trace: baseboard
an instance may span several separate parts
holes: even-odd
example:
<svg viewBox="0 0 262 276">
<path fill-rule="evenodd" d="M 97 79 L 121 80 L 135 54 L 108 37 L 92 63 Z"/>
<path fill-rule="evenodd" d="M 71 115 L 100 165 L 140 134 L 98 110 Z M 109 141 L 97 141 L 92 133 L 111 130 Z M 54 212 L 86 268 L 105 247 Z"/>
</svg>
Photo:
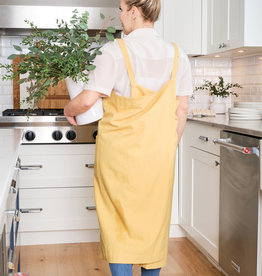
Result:
<svg viewBox="0 0 262 276">
<path fill-rule="evenodd" d="M 186 232 L 177 224 L 172 224 L 170 227 L 170 231 L 169 236 L 170 238 L 185 237 L 186 237 Z"/>
</svg>

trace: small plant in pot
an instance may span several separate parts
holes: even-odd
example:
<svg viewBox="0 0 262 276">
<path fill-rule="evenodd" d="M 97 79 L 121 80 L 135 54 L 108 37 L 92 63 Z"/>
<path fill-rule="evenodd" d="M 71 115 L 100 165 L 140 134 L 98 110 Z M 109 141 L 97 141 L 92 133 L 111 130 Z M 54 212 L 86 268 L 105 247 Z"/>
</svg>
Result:
<svg viewBox="0 0 262 276">
<path fill-rule="evenodd" d="M 109 41 L 114 41 L 115 28 L 109 27 L 104 31 L 100 30 L 93 36 L 88 36 L 88 25 L 89 13 L 85 12 L 79 15 L 77 10 L 74 10 L 69 24 L 63 20 L 57 20 L 57 29 L 41 31 L 31 22 L 26 21 L 34 31 L 23 39 L 20 45 L 14 45 L 15 50 L 21 52 L 19 55 L 13 54 L 7 58 L 12 60 L 20 56 L 21 60 L 14 72 L 13 65 L 4 64 L 0 64 L 0 68 L 4 68 L 6 71 L 2 78 L 3 80 L 14 79 L 18 76 L 20 76 L 19 84 L 26 83 L 28 96 L 22 101 L 26 103 L 29 109 L 36 108 L 39 101 L 47 96 L 49 87 L 53 87 L 57 85 L 59 81 L 65 80 L 70 94 L 71 88 L 73 85 L 73 94 L 69 96 L 72 98 L 82 91 L 83 84 L 88 82 L 88 73 L 95 69 L 94 60 L 97 55 L 101 55 L 102 37 L 103 33 Z M 101 118 L 103 114 L 102 103 L 102 99 L 93 106 L 92 110 L 87 111 L 95 120 Z M 24 54 L 21 48 L 28 48 L 28 52 Z M 105 19 L 104 15 L 100 14 L 101 20 Z M 69 83 L 72 79 L 72 84 Z M 82 124 L 81 119 L 79 124 Z"/>
<path fill-rule="evenodd" d="M 241 84 L 235 83 L 225 83 L 223 77 L 219 75 L 219 82 L 213 83 L 212 82 L 208 80 L 204 80 L 204 84 L 195 88 L 196 92 L 198 90 L 207 90 L 209 93 L 209 95 L 213 96 L 212 99 L 211 109 L 216 113 L 225 113 L 226 111 L 226 106 L 224 102 L 223 103 L 223 99 L 228 97 L 230 96 L 234 96 L 238 97 L 238 94 L 231 89 L 234 88 L 242 88 Z"/>
</svg>

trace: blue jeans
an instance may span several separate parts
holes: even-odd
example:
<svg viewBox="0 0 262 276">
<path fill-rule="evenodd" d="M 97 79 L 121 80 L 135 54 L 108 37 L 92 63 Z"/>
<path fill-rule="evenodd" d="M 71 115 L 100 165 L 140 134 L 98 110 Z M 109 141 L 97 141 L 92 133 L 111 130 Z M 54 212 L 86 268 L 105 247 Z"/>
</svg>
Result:
<svg viewBox="0 0 262 276">
<path fill-rule="evenodd" d="M 112 276 L 132 276 L 133 274 L 133 265 L 131 264 L 124 264 L 110 263 L 109 265 L 110 267 Z M 159 276 L 160 270 L 160 268 L 156 269 L 147 269 L 141 268 L 141 276 Z"/>
</svg>

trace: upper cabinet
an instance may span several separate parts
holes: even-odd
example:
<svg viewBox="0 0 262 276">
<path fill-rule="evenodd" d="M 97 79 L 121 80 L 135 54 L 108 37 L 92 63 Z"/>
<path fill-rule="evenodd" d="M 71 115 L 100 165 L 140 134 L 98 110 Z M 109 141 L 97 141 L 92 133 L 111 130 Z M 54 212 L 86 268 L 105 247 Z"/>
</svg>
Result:
<svg viewBox="0 0 262 276">
<path fill-rule="evenodd" d="M 233 49 L 245 47 L 262 47 L 262 33 L 261 34 L 262 18 L 261 14 L 262 8 L 262 0 L 169 0 L 161 0 L 162 6 L 161 14 L 159 20 L 155 25 L 155 29 L 162 35 L 165 40 L 175 42 L 184 50 L 186 54 L 193 56 L 198 55 L 203 55 L 227 51 Z M 261 51 L 262 48 L 257 49 Z"/>
<path fill-rule="evenodd" d="M 161 0 L 162 7 L 159 21 L 155 25 L 155 29 L 162 35 L 165 40 L 176 43 L 184 50 L 186 54 L 191 55 L 198 55 L 202 53 L 201 28 L 201 18 L 202 0 Z"/>
<path fill-rule="evenodd" d="M 206 36 L 203 36 L 203 53 L 213 53 L 230 49 L 236 48 L 241 46 L 243 39 L 243 33 L 244 19 L 243 15 L 244 7 L 244 0 L 203 0 L 203 17 L 206 21 L 203 22 L 203 33 L 206 33 Z M 204 13 L 204 12 L 206 12 L 206 17 Z M 204 31 L 206 26 L 206 32 Z"/>
<path fill-rule="evenodd" d="M 243 47 L 262 47 L 262 35 L 260 26 L 262 26 L 262 19 L 261 15 L 262 7 L 262 0 L 202 0 L 202 13 L 203 19 L 202 24 L 202 32 L 203 46 L 202 50 L 204 54 L 210 54 Z"/>
</svg>

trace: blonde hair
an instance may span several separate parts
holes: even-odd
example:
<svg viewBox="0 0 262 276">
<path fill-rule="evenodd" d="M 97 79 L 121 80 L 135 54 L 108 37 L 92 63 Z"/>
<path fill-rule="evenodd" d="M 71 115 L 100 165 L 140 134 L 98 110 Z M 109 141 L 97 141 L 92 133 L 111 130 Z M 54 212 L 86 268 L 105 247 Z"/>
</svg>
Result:
<svg viewBox="0 0 262 276">
<path fill-rule="evenodd" d="M 161 4 L 160 0 L 125 0 L 126 3 L 129 7 L 130 10 L 132 7 L 133 6 L 141 8 L 142 13 L 144 18 L 144 20 L 149 21 L 154 23 L 158 19 L 160 12 L 161 8 Z"/>
</svg>

